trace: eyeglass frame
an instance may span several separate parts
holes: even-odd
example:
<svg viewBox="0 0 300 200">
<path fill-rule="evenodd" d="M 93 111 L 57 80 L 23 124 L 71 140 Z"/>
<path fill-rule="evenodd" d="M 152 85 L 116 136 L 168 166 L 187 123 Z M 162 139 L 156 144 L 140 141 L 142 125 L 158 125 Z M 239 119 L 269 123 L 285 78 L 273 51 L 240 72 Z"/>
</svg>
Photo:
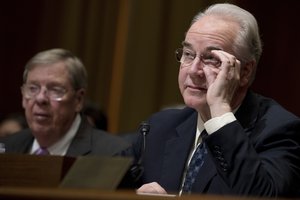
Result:
<svg viewBox="0 0 300 200">
<path fill-rule="evenodd" d="M 58 101 L 56 102 L 62 101 L 64 97 L 67 93 L 68 91 L 67 89 L 60 86 L 54 86 L 48 87 L 46 86 L 45 88 L 44 95 L 46 95 L 46 97 L 53 101 Z M 21 91 L 24 98 L 28 99 L 32 99 L 36 98 L 37 95 L 40 94 L 42 88 L 40 85 L 31 83 L 24 83 L 21 87 Z M 61 89 L 61 94 L 58 94 L 58 97 L 51 97 L 54 95 L 49 95 L 49 91 L 56 92 L 54 91 L 58 92 L 58 90 L 54 90 L 54 88 L 59 89 Z M 39 90 L 34 93 L 36 94 L 29 94 L 30 86 L 34 86 L 37 88 L 34 88 Z"/>
<path fill-rule="evenodd" d="M 220 67 L 222 62 L 215 56 L 211 53 L 211 50 L 220 50 L 218 49 L 213 49 L 206 51 L 206 52 L 199 55 L 194 51 L 188 49 L 186 52 L 189 52 L 192 57 L 190 61 L 191 62 L 187 62 L 182 59 L 188 57 L 184 55 L 184 48 L 179 48 L 175 50 L 175 56 L 176 60 L 182 64 L 184 66 L 188 66 L 192 65 L 197 56 L 200 60 L 205 66 L 210 66 L 218 68 L 219 67 Z M 211 58 L 204 58 L 205 56 L 209 56 Z M 212 58 L 214 59 L 209 59 Z"/>
</svg>

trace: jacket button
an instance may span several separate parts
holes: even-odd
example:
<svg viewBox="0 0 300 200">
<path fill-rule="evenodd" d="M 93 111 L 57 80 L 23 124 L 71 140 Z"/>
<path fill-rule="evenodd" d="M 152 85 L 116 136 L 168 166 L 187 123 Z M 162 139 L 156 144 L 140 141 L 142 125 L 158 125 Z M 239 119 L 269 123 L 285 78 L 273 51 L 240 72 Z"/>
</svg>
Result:
<svg viewBox="0 0 300 200">
<path fill-rule="evenodd" d="M 222 169 L 224 172 L 228 171 L 228 166 L 227 162 L 220 162 L 220 165 Z"/>
<path fill-rule="evenodd" d="M 221 149 L 221 147 L 217 145 L 214 145 L 214 150 L 216 151 L 220 151 Z"/>
</svg>

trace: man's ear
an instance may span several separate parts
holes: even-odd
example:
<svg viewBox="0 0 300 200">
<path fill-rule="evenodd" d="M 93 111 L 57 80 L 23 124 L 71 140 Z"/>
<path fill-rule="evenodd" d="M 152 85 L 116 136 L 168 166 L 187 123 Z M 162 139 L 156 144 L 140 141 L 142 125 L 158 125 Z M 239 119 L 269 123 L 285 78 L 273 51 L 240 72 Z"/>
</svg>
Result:
<svg viewBox="0 0 300 200">
<path fill-rule="evenodd" d="M 82 109 L 84 104 L 84 100 L 85 94 L 86 93 L 85 89 L 82 88 L 82 89 L 77 90 L 76 93 L 76 98 L 75 96 L 76 100 L 76 108 L 75 106 L 76 112 L 80 112 Z"/>
<path fill-rule="evenodd" d="M 26 101 L 24 97 L 22 97 L 22 106 L 24 110 L 26 107 L 26 102 L 24 101 Z"/>
<path fill-rule="evenodd" d="M 252 61 L 250 61 L 244 64 L 241 69 L 240 80 L 240 86 L 243 87 L 247 85 L 250 85 L 254 76 L 256 69 L 256 63 L 253 59 Z"/>
</svg>

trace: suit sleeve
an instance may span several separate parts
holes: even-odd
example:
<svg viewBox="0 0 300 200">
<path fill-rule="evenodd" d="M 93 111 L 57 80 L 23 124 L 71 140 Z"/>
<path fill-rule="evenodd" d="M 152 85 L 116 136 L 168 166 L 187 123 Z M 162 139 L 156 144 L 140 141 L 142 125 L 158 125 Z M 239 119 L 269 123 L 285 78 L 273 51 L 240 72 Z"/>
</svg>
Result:
<svg viewBox="0 0 300 200">
<path fill-rule="evenodd" d="M 236 121 L 226 125 L 211 135 L 207 137 L 205 141 L 209 150 L 209 155 L 212 157 L 219 174 L 234 194 L 244 194 L 266 196 L 286 196 L 287 194 L 291 196 L 299 195 L 300 165 L 300 156 L 299 137 L 297 136 L 300 132 L 300 123 L 298 119 L 280 124 L 272 125 L 264 119 L 252 129 L 247 131 Z"/>
</svg>

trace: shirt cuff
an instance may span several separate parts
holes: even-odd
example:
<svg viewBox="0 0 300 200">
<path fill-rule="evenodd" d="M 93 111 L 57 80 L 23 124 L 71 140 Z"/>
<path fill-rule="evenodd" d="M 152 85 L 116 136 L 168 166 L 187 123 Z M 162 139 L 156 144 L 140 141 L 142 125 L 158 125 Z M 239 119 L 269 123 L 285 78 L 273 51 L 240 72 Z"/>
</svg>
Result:
<svg viewBox="0 0 300 200">
<path fill-rule="evenodd" d="M 236 119 L 233 113 L 231 112 L 227 112 L 229 113 L 226 113 L 221 116 L 213 118 L 204 123 L 204 126 L 206 130 L 209 135 L 215 132 L 219 129 L 228 124 L 236 120 Z"/>
</svg>

